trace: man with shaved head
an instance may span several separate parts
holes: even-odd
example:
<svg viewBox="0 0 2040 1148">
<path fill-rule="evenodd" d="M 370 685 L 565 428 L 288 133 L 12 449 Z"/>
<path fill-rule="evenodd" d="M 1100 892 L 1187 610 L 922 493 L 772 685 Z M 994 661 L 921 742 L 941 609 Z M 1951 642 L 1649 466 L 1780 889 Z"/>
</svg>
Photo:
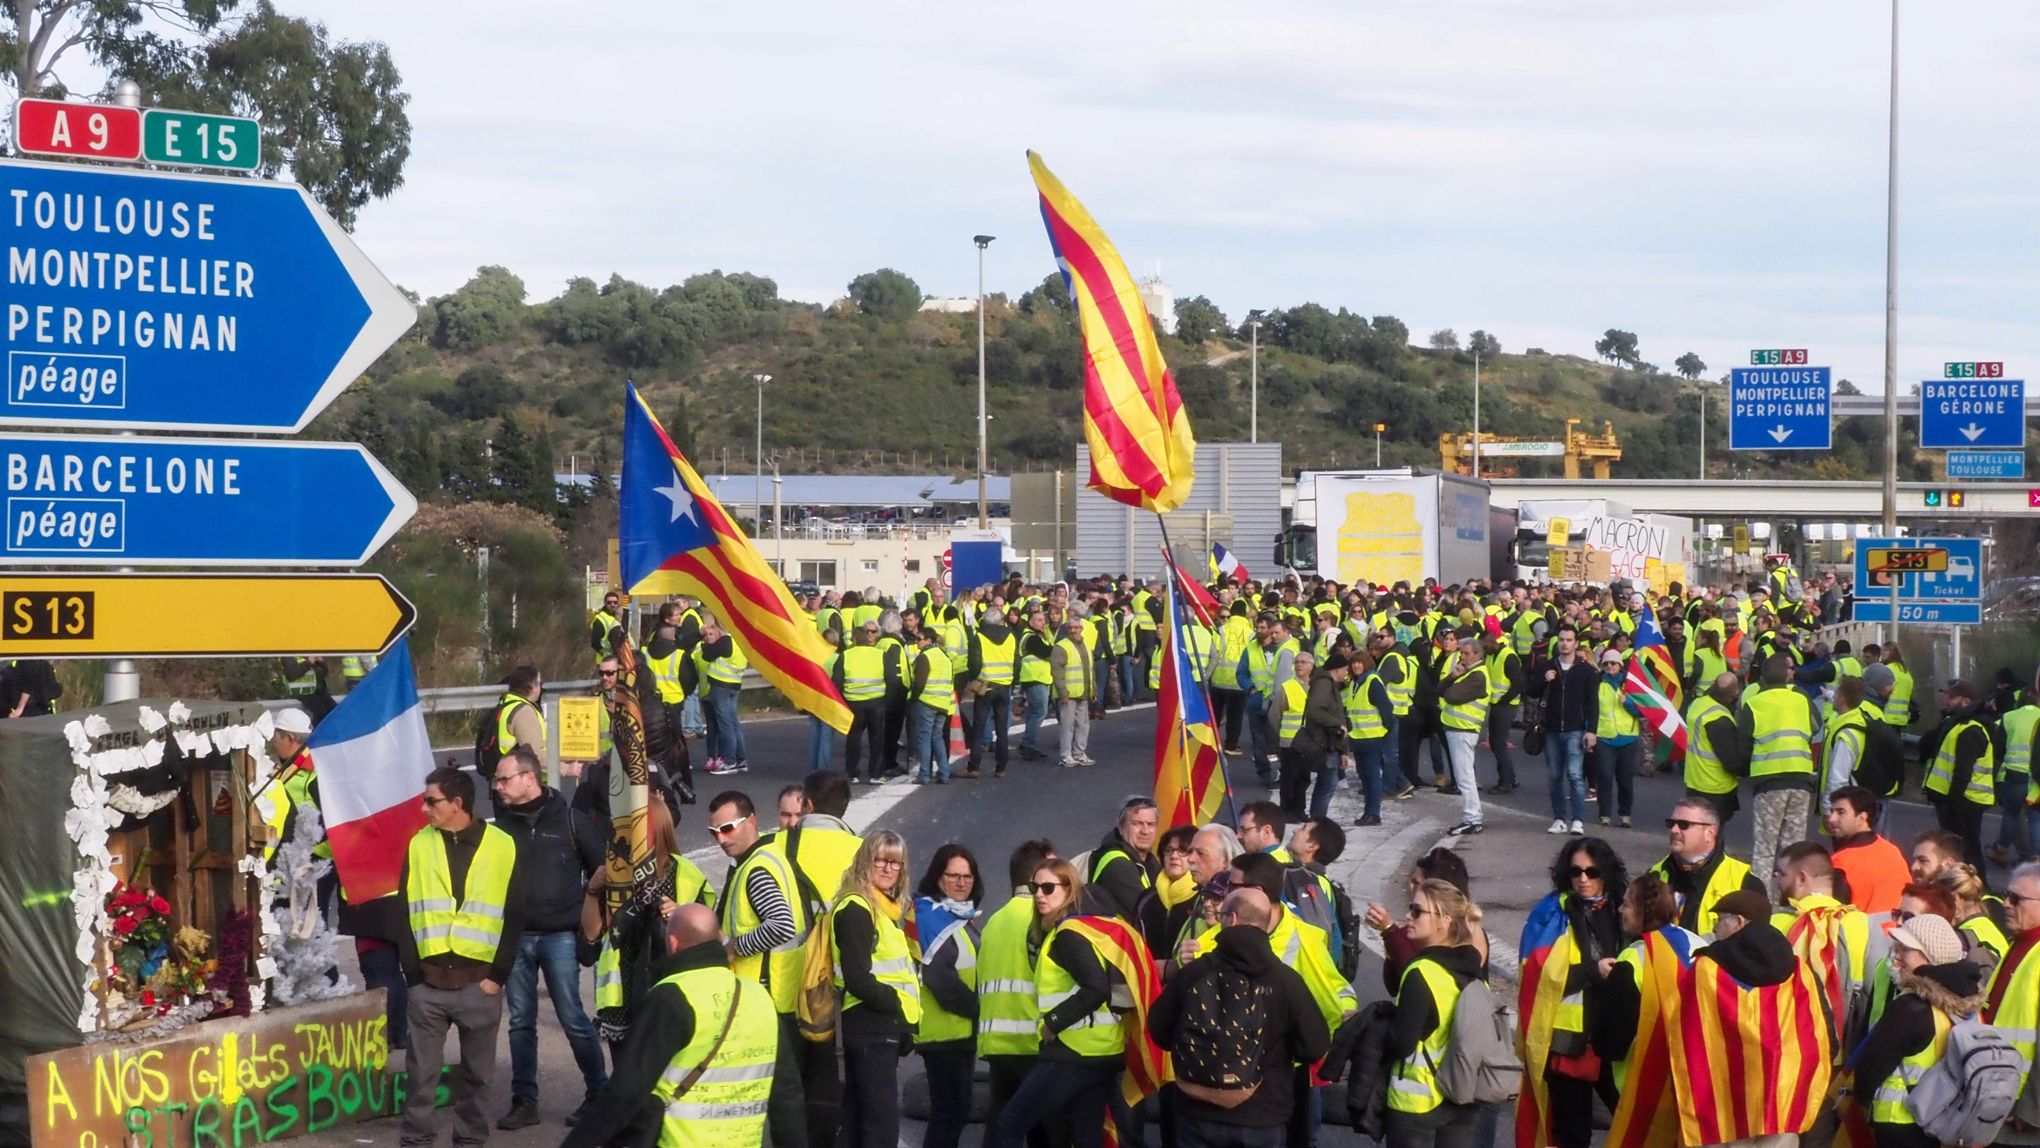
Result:
<svg viewBox="0 0 2040 1148">
<path fill-rule="evenodd" d="M 1828 992 L 1838 1031 L 1858 1031 L 1853 1022 L 1866 1019 L 1849 1015 L 1853 1010 L 1868 1009 L 1868 994 L 1858 992 L 1889 944 L 1881 929 L 1873 929 L 1865 912 L 1843 901 L 1836 887 L 1836 872 L 1828 849 L 1818 842 L 1800 841 L 1787 846 L 1780 854 L 1771 875 L 1780 909 L 1771 920 L 1801 958 L 1813 960 L 1816 973 Z M 1837 1049 L 1836 1056 L 1844 1056 L 1847 1050 Z"/>
<path fill-rule="evenodd" d="M 1211 952 L 1186 964 L 1166 985 L 1148 1017 L 1149 1036 L 1174 1055 L 1179 1093 L 1176 1114 L 1178 1138 L 1183 1143 L 1260 1143 L 1289 1125 L 1292 1109 L 1306 1101 L 1297 1084 L 1308 1079 L 1301 1070 L 1323 1056 L 1329 1047 L 1330 1030 L 1302 976 L 1276 958 L 1268 934 L 1276 919 L 1276 908 L 1264 889 L 1248 883 L 1234 887 L 1222 903 L 1216 946 Z M 1260 1032 L 1239 1034 L 1246 1041 L 1258 1040 L 1262 1055 L 1258 1086 L 1243 1100 L 1238 1098 L 1240 1086 L 1252 1082 L 1200 1079 L 1199 1067 L 1210 1053 L 1184 1020 L 1192 1010 L 1231 1012 L 1224 1004 L 1255 996 L 1262 998 L 1265 1023 Z"/>
<path fill-rule="evenodd" d="M 764 1142 L 765 1105 L 778 1052 L 779 1026 L 775 1005 L 761 985 L 733 974 L 715 913 L 705 905 L 667 902 L 661 905 L 666 955 L 652 965 L 654 984 L 642 1000 L 603 1092 L 566 1138 L 562 1148 L 599 1148 L 624 1133 L 622 1143 L 697 1141 L 757 1144 Z M 687 1135 L 678 1137 L 665 1112 L 681 1081 L 691 1079 L 686 1102 L 703 1109 L 756 1114 L 686 1121 Z M 665 1078 L 669 1068 L 679 1069 L 671 1080 Z"/>
</svg>

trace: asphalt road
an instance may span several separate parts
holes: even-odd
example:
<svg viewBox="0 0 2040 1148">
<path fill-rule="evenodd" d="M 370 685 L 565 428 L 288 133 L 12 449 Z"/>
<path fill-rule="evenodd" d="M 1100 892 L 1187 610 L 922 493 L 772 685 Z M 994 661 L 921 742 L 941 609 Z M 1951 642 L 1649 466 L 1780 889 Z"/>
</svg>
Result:
<svg viewBox="0 0 2040 1148">
<path fill-rule="evenodd" d="M 1091 750 L 1098 766 L 1071 770 L 1012 758 L 1005 781 L 992 781 L 988 754 L 982 780 L 921 787 L 902 781 L 855 789 L 848 819 L 859 831 L 888 826 L 907 838 L 912 879 L 938 845 L 962 841 L 977 855 L 994 903 L 1006 893 L 1005 858 L 1020 841 L 1046 835 L 1067 855 L 1093 848 L 1110 829 L 1122 797 L 1151 790 L 1153 707 L 1139 706 L 1115 712 L 1092 727 Z M 1527 910 L 1548 890 L 1546 871 L 1559 841 L 1543 833 L 1551 818 L 1543 762 L 1519 759 L 1520 791 L 1489 799 L 1486 834 L 1451 839 L 1443 834 L 1459 816 L 1459 799 L 1426 792 L 1386 805 L 1381 828 L 1352 828 L 1361 806 L 1356 791 L 1340 791 L 1332 810 L 1349 831 L 1348 853 L 1331 869 L 1356 899 L 1399 906 L 1409 864 L 1432 846 L 1445 843 L 1465 854 L 1493 943 L 1495 972 L 1513 978 L 1514 944 Z M 805 774 L 808 722 L 802 717 L 758 717 L 745 722 L 751 769 L 726 779 L 697 778 L 704 802 L 726 787 L 748 793 L 768 824 L 777 792 Z M 513 1133 L 496 1133 L 491 1142 L 518 1147 L 557 1144 L 565 1132 L 559 1121 L 580 1100 L 581 1084 L 549 1006 L 540 1002 L 542 1125 Z M 1613 842 L 1634 870 L 1664 855 L 1663 820 L 1683 789 L 1676 776 L 1638 779 L 1632 829 L 1589 827 Z M 728 866 L 705 831 L 705 805 L 684 809 L 680 829 L 689 853 L 719 884 Z M 304 1140 L 315 1147 L 391 1142 L 394 1122 L 339 1127 Z M 1902 804 L 1892 814 L 1890 832 L 1901 844 L 1934 821 L 1925 806 Z M 1363 1002 L 1383 995 L 1379 963 L 1368 953 L 1356 980 Z M 489 1110 L 507 1108 L 508 1054 L 502 1043 Z M 1230 758 L 1240 802 L 1263 796 L 1241 758 Z M 1747 857 L 1753 820 L 1744 813 L 1730 827 L 1730 849 Z M 1350 1130 L 1328 1125 L 1321 1142 L 1328 1146 L 1359 1144 Z M 923 1126 L 911 1118 L 903 1124 L 902 1144 L 918 1148 Z M 918 1059 L 902 1066 L 909 1093 L 917 1092 Z M 1481 777 L 1495 777 L 1491 757 L 1481 752 Z M 972 1125 L 963 1143 L 979 1145 L 982 1126 Z M 592 1002 L 592 978 L 584 978 L 583 1000 Z M 1044 744 L 1052 745 L 1053 723 L 1044 728 Z"/>
</svg>

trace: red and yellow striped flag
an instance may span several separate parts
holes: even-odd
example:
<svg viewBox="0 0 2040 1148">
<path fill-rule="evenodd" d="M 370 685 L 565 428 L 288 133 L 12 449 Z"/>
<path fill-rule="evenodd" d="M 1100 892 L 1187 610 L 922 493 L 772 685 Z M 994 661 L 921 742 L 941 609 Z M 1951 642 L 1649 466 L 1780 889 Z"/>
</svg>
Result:
<svg viewBox="0 0 2040 1148">
<path fill-rule="evenodd" d="M 1084 433 L 1091 453 L 1090 487 L 1121 503 L 1165 513 L 1179 506 L 1189 494 L 1194 478 L 1195 440 L 1174 383 L 1161 354 L 1135 282 L 1102 228 L 1046 167 L 1037 153 L 1027 152 L 1048 235 L 1080 320 L 1085 349 Z"/>
<path fill-rule="evenodd" d="M 1792 979 L 1772 986 L 1744 986 L 1703 952 L 1691 967 L 1680 973 L 1673 993 L 1660 992 L 1661 1014 L 1668 1030 L 1681 1127 L 1680 1144 L 1717 1144 L 1763 1136 L 1805 1133 L 1812 1125 L 1830 1091 L 1833 1033 L 1821 987 L 1812 968 L 1798 961 Z"/>
</svg>

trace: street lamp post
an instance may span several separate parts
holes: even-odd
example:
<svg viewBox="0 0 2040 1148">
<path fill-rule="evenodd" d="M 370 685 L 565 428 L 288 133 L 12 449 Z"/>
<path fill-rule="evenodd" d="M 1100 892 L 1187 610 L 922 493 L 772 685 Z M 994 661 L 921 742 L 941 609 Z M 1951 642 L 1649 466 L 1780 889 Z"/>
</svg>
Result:
<svg viewBox="0 0 2040 1148">
<path fill-rule="evenodd" d="M 1897 538 L 1896 507 L 1896 476 L 1898 449 L 1897 384 L 1896 373 L 1897 327 L 1897 290 L 1896 283 L 1898 227 L 1896 214 L 1898 201 L 1897 166 L 1899 135 L 1899 1 L 1892 0 L 1888 133 L 1887 212 L 1884 356 L 1885 420 L 1884 466 L 1882 492 L 1882 525 L 1885 538 Z M 1897 618 L 1894 611 L 1891 634 L 1895 637 Z"/>
<path fill-rule="evenodd" d="M 754 531 L 763 532 L 759 529 L 762 521 L 762 475 L 763 467 L 762 444 L 762 398 L 764 385 L 773 377 L 765 373 L 757 373 L 752 376 L 757 388 L 756 445 L 754 451 L 754 464 L 755 468 L 753 514 Z"/>
<path fill-rule="evenodd" d="M 988 500 L 986 488 L 988 465 L 988 432 L 985 330 L 986 299 L 984 285 L 984 263 L 986 250 L 996 237 L 979 233 L 972 238 L 978 252 L 978 457 L 977 475 L 980 529 L 988 529 Z"/>
<path fill-rule="evenodd" d="M 1378 422 L 1373 425 L 1376 438 L 1376 468 L 1379 469 L 1382 465 L 1382 437 L 1386 427 L 1385 423 Z"/>
<path fill-rule="evenodd" d="M 1473 415 L 1473 448 L 1472 477 L 1479 479 L 1481 471 L 1480 438 L 1480 399 L 1481 395 L 1480 372 L 1480 355 L 1477 349 L 1474 354 L 1473 394 L 1474 398 Z"/>
<path fill-rule="evenodd" d="M 1706 480 L 1706 425 L 1707 409 L 1705 383 L 1696 386 L 1696 393 L 1699 400 L 1699 462 L 1698 479 L 1703 482 Z"/>
<path fill-rule="evenodd" d="M 1258 311 L 1250 312 L 1247 324 L 1250 330 L 1250 443 L 1258 443 L 1258 330 L 1261 323 Z"/>
</svg>

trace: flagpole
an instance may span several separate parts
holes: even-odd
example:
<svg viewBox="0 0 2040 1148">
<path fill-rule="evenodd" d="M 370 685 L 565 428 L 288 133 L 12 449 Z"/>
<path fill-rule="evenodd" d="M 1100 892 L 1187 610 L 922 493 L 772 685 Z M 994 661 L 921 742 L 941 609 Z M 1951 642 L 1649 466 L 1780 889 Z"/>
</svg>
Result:
<svg viewBox="0 0 2040 1148">
<path fill-rule="evenodd" d="M 1224 750 L 1221 744 L 1216 756 L 1228 813 L 1234 825 L 1239 823 Z M 1172 587 L 1179 577 L 1180 567 L 1174 556 L 1172 543 L 1169 537 L 1165 515 L 1155 512 L 1162 536 L 1164 554 Z M 1206 700 L 1207 712 L 1212 715 L 1214 727 L 1218 724 L 1217 710 L 1212 701 L 1208 682 L 1198 681 L 1197 685 Z M 1184 742 L 1182 757 L 1188 762 L 1187 729 L 1178 735 Z M 1186 777 L 1186 790 L 1192 779 Z M 1174 636 L 1180 643 L 1180 633 Z"/>
</svg>

